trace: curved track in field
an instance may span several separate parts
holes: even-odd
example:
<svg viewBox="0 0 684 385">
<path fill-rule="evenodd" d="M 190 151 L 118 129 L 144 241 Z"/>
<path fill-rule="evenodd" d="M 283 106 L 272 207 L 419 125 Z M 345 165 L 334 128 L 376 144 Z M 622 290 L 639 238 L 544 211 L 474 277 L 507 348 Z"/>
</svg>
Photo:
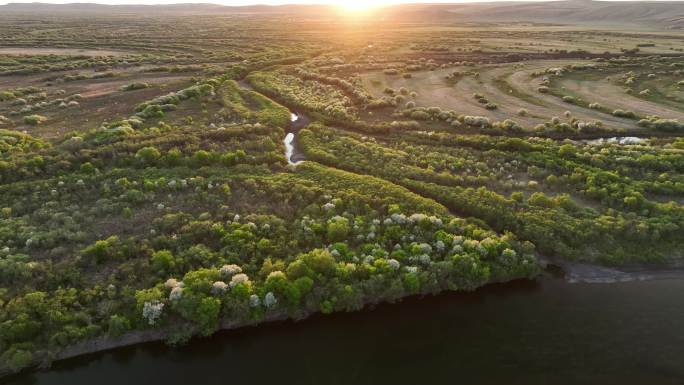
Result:
<svg viewBox="0 0 684 385">
<path fill-rule="evenodd" d="M 455 67 L 430 71 L 413 72 L 410 79 L 379 73 L 371 73 L 364 75 L 364 85 L 375 97 L 382 97 L 385 86 L 397 89 L 404 87 L 419 94 L 414 100 L 418 106 L 428 107 L 435 106 L 465 114 L 485 116 L 493 120 L 513 119 L 530 128 L 557 116 L 564 120 L 564 112 L 569 111 L 572 117 L 587 121 L 601 120 L 606 127 L 633 130 L 642 129 L 636 125 L 636 120 L 617 117 L 607 113 L 564 102 L 556 95 L 538 93 L 541 78 L 533 78 L 530 74 L 552 67 L 556 67 L 579 62 L 575 61 L 555 61 L 549 60 L 524 63 L 514 63 L 499 65 L 488 65 L 477 67 Z M 653 115 L 684 120 L 684 113 L 660 104 L 625 94 L 618 86 L 611 85 L 608 81 L 602 82 L 562 80 L 562 85 L 588 102 L 597 102 L 608 108 L 630 110 L 642 115 Z M 465 76 L 453 84 L 448 83 L 444 77 L 455 71 L 479 71 L 479 77 Z M 483 94 L 490 102 L 498 104 L 497 110 L 488 110 L 473 97 L 474 93 Z M 520 109 L 525 109 L 530 113 L 524 117 L 516 115 Z"/>
<path fill-rule="evenodd" d="M 623 88 L 617 85 L 613 84 L 607 79 L 602 79 L 598 81 L 586 81 L 571 79 L 563 79 L 560 84 L 587 101 L 597 102 L 611 109 L 619 109 L 630 110 L 640 115 L 655 115 L 665 118 L 675 118 L 684 121 L 684 112 L 647 100 L 626 93 Z"/>
</svg>

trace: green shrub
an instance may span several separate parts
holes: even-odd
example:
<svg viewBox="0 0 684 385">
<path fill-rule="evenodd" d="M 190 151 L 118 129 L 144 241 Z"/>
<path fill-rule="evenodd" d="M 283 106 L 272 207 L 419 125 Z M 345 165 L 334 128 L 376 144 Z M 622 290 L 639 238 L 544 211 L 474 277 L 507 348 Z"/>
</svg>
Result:
<svg viewBox="0 0 684 385">
<path fill-rule="evenodd" d="M 634 119 L 636 118 L 636 114 L 632 111 L 627 110 L 627 111 L 621 109 L 617 109 L 612 112 L 612 116 L 613 115 L 617 117 L 621 117 L 625 118 Z"/>
<path fill-rule="evenodd" d="M 563 101 L 570 104 L 574 104 L 576 103 L 576 99 L 574 97 L 566 95 L 567 96 L 563 96 L 562 99 Z"/>
<path fill-rule="evenodd" d="M 24 117 L 23 120 L 25 124 L 32 125 L 37 125 L 45 122 L 47 119 L 46 117 L 41 115 L 33 114 L 34 115 L 29 115 Z"/>
<path fill-rule="evenodd" d="M 141 82 L 136 82 L 121 87 L 121 91 L 130 91 L 143 89 L 148 88 L 151 86 L 147 83 Z"/>
<path fill-rule="evenodd" d="M 140 160 L 147 165 L 151 165 L 155 164 L 160 157 L 161 156 L 160 151 L 153 147 L 144 147 L 139 149 L 136 154 L 136 158 Z"/>
</svg>

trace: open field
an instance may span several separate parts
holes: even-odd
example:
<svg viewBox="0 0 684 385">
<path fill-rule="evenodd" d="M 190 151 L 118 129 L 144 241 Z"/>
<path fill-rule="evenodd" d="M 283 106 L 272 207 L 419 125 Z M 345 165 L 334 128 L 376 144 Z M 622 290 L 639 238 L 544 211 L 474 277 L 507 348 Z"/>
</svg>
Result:
<svg viewBox="0 0 684 385">
<path fill-rule="evenodd" d="M 120 51 L 106 50 L 82 49 L 58 48 L 43 48 L 21 47 L 2 47 L 0 50 L 0 55 L 13 55 L 22 56 L 45 55 L 61 55 L 84 56 L 122 56 L 130 53 Z"/>
<path fill-rule="evenodd" d="M 214 333 L 222 325 L 247 325 L 269 320 L 361 309 L 364 305 L 449 290 L 471 290 L 487 283 L 534 277 L 540 272 L 540 258 L 635 268 L 679 266 L 684 262 L 684 34 L 675 17 L 678 10 L 662 4 L 646 15 L 637 3 L 611 19 L 608 5 L 590 5 L 607 22 L 566 22 L 527 3 L 545 21 L 509 20 L 497 12 L 488 23 L 461 22 L 470 8 L 435 5 L 428 17 L 421 6 L 388 9 L 386 18 L 348 19 L 327 8 L 299 6 L 227 8 L 207 5 L 158 7 L 158 13 L 140 15 L 140 7 L 0 5 L 0 369 L 6 373 L 41 364 L 87 346 L 117 346 L 148 332 L 173 344 Z M 579 18 L 585 11 L 571 2 L 567 18 Z"/>
<path fill-rule="evenodd" d="M 411 79 L 404 79 L 399 76 L 389 76 L 380 72 L 367 75 L 364 82 L 376 97 L 381 97 L 385 87 L 397 89 L 404 87 L 410 90 L 420 90 L 419 94 L 413 99 L 418 107 L 436 106 L 444 109 L 485 116 L 492 120 L 502 120 L 513 118 L 530 128 L 545 122 L 556 116 L 560 116 L 566 111 L 570 111 L 574 117 L 586 120 L 604 120 L 607 127 L 635 127 L 635 122 L 610 116 L 574 105 L 568 105 L 554 96 L 539 93 L 537 89 L 540 85 L 538 80 L 530 76 L 533 72 L 542 71 L 550 66 L 571 64 L 575 62 L 553 61 L 534 62 L 491 65 L 480 67 L 460 67 L 413 73 Z M 456 71 L 465 72 L 471 71 L 478 76 L 466 75 L 455 82 L 447 80 L 446 76 Z M 488 110 L 486 106 L 473 97 L 474 93 L 482 95 L 489 101 L 497 105 L 496 109 Z M 524 116 L 517 116 L 520 109 L 526 109 L 529 113 Z"/>
</svg>

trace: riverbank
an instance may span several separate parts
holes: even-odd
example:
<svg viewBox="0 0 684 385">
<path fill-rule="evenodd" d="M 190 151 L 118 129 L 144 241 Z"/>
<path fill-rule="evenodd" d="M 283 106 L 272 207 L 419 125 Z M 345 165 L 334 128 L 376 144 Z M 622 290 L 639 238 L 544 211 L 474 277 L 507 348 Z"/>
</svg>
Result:
<svg viewBox="0 0 684 385">
<path fill-rule="evenodd" d="M 62 350 L 54 357 L 54 361 L 63 360 L 79 356 L 143 343 L 159 341 L 163 341 L 167 339 L 169 333 L 165 330 L 142 330 L 128 333 L 120 337 L 111 337 L 105 336 L 73 345 Z M 286 320 L 290 318 L 288 314 L 284 313 L 272 314 L 259 321 L 236 322 L 225 320 L 223 321 L 217 331 L 226 330 L 230 330 L 243 327 L 254 326 L 264 323 Z M 306 317 L 310 316 L 313 313 L 308 313 Z"/>
<path fill-rule="evenodd" d="M 47 369 L 55 362 L 129 346 L 152 342 L 163 341 L 167 340 L 170 334 L 170 330 L 160 329 L 154 330 L 135 330 L 118 337 L 103 336 L 71 345 L 55 353 L 44 356 L 34 363 L 33 368 Z M 321 314 L 318 309 L 304 309 L 295 314 L 291 314 L 284 310 L 267 314 L 263 319 L 242 321 L 222 320 L 216 332 L 238 329 L 250 326 L 256 326 L 268 323 L 287 320 L 298 321 L 306 319 L 316 314 Z M 362 312 L 381 304 L 404 300 L 413 297 L 423 297 L 431 293 L 423 293 L 399 298 L 378 298 L 364 301 L 364 307 L 357 312 Z M 497 280 L 492 280 L 477 288 L 477 290 L 489 285 L 506 283 L 512 281 L 524 279 L 526 277 L 516 277 L 505 281 Z M 12 374 L 8 368 L 0 366 L 0 378 Z M 445 289 L 438 293 L 431 294 L 439 294 L 452 291 Z"/>
<path fill-rule="evenodd" d="M 569 283 L 601 283 L 606 284 L 624 282 L 669 279 L 684 279 L 684 266 L 678 265 L 670 265 L 657 269 L 652 266 L 640 265 L 627 268 L 621 267 L 611 267 L 582 263 L 578 263 L 546 258 L 541 258 L 540 263 L 544 269 L 549 270 L 558 269 L 562 272 L 561 276 Z"/>
<path fill-rule="evenodd" d="M 682 384 L 684 372 L 679 359 L 684 353 L 680 338 L 680 326 L 684 316 L 678 295 L 684 288 L 684 280 L 650 280 L 605 285 L 569 282 L 546 275 L 537 279 L 487 285 L 472 292 L 447 292 L 434 296 L 405 298 L 400 304 L 379 304 L 370 311 L 313 315 L 304 322 L 274 322 L 263 327 L 246 327 L 217 333 L 210 338 L 201 338 L 181 347 L 167 347 L 163 342 L 137 345 L 59 362 L 48 371 L 36 371 L 9 378 L 14 385 L 102 385 L 163 383 L 169 385 L 193 383 L 220 385 L 227 380 L 252 384 L 312 382 L 316 384 L 393 385 L 411 385 L 419 383 L 449 383 L 457 372 L 459 380 L 472 385 L 506 384 L 515 385 L 618 383 L 622 385 Z"/>
<path fill-rule="evenodd" d="M 677 269 L 661 270 L 627 271 L 602 266 L 558 261 L 542 258 L 539 264 L 544 267 L 543 275 L 559 278 L 569 283 L 607 284 L 612 283 L 622 283 L 636 281 L 674 279 L 684 279 L 684 270 Z M 169 334 L 168 330 L 136 330 L 119 337 L 104 336 L 75 344 L 63 349 L 36 366 L 43 368 L 49 367 L 52 362 L 60 361 L 86 355 L 144 343 L 166 340 Z M 295 317 L 285 311 L 269 314 L 263 319 L 237 322 L 223 319 L 217 331 L 224 331 L 288 320 L 300 321 L 320 312 L 312 310 L 307 310 Z M 378 301 L 367 301 L 362 312 L 381 303 L 388 303 L 387 299 Z M 475 290 L 481 290 L 488 286 L 510 282 L 510 280 L 503 282 L 491 281 Z M 11 374 L 8 370 L 3 368 L 0 372 L 0 376 Z M 399 300 L 410 298 L 406 297 Z M 441 293 L 450 291 L 446 290 Z"/>
<path fill-rule="evenodd" d="M 34 368 L 47 369 L 55 362 L 61 361 L 100 352 L 108 351 L 120 348 L 152 342 L 166 341 L 169 335 L 169 331 L 162 329 L 156 329 L 154 330 L 135 330 L 118 337 L 104 336 L 89 340 L 80 342 L 67 347 L 52 355 L 45 357 L 39 362 L 34 362 Z M 231 330 L 249 326 L 256 326 L 265 323 L 287 320 L 292 318 L 285 312 L 268 315 L 263 319 L 258 321 L 253 321 L 237 322 L 226 320 L 222 321 L 217 331 Z M 13 374 L 7 367 L 0 367 L 0 379 Z M 313 312 L 309 312 L 300 319 L 308 318 Z"/>
</svg>

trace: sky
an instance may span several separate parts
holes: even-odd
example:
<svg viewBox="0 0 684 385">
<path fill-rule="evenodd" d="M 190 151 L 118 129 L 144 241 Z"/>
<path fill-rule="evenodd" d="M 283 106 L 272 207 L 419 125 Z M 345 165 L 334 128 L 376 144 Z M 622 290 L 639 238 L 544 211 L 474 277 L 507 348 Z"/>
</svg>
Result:
<svg viewBox="0 0 684 385">
<path fill-rule="evenodd" d="M 242 5 L 264 4 L 269 5 L 298 4 L 328 4 L 337 5 L 345 2 L 345 0 L 0 0 L 0 4 L 15 3 L 29 3 L 34 2 L 60 4 L 71 3 L 87 3 L 110 4 L 146 4 L 150 5 L 155 4 L 196 3 L 206 3 L 237 6 Z M 367 0 L 366 3 L 373 5 L 377 5 L 407 3 L 456 3 L 493 1 L 491 0 L 395 0 Z M 521 1 L 519 0 L 494 0 L 497 1 Z M 531 0 L 534 1 L 549 1 L 547 0 Z"/>
<path fill-rule="evenodd" d="M 61 4 L 68 3 L 87 3 L 110 4 L 144 4 L 148 5 L 159 4 L 190 3 L 207 3 L 238 6 L 243 5 L 261 4 L 272 5 L 295 4 L 320 4 L 343 5 L 350 0 L 0 0 L 0 5 L 10 3 L 26 3 L 35 2 Z M 548 0 L 361 0 L 365 3 L 374 6 L 404 3 L 462 3 L 481 2 L 504 1 L 550 1 Z M 656 0 L 659 1 L 679 1 L 677 0 Z"/>
<path fill-rule="evenodd" d="M 270 5 L 299 4 L 317 4 L 344 5 L 347 1 L 362 2 L 371 6 L 376 6 L 407 3 L 462 3 L 479 2 L 502 1 L 521 1 L 519 0 L 0 0 L 0 5 L 11 3 L 29 3 L 34 2 L 58 4 L 75 3 L 121 4 L 131 5 L 132 4 L 139 4 L 152 5 L 156 4 L 199 3 L 206 3 L 235 6 L 261 4 Z M 548 0 L 527 0 L 530 1 L 550 1 Z"/>
</svg>

